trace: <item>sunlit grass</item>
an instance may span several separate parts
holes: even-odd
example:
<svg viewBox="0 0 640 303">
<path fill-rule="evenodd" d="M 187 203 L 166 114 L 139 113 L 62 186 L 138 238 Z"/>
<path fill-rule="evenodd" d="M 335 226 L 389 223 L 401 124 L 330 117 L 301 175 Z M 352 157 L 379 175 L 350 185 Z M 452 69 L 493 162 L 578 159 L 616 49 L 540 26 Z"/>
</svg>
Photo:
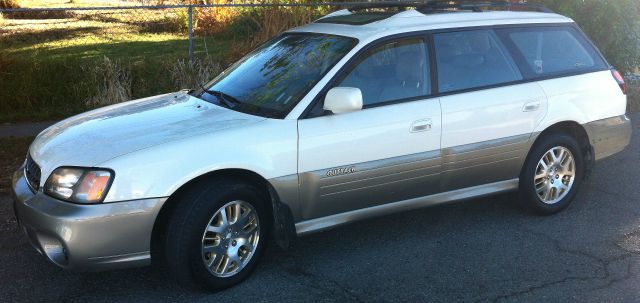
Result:
<svg viewBox="0 0 640 303">
<path fill-rule="evenodd" d="M 26 120 L 57 119 L 90 109 L 87 101 L 100 95 L 90 89 L 99 85 L 85 73 L 106 57 L 119 62 L 125 70 L 130 71 L 132 99 L 174 91 L 181 88 L 175 81 L 176 64 L 187 58 L 189 48 L 186 9 L 73 11 L 65 13 L 20 14 L 4 13 L 0 23 L 0 123 Z M 204 62 L 216 62 L 222 69 L 254 46 L 288 28 L 309 22 L 326 8 L 268 8 L 260 9 L 208 9 L 196 10 L 194 17 L 195 24 L 194 55 Z M 69 7 L 142 5 L 136 1 L 78 0 L 20 0 L 20 7 Z M 186 3 L 179 0 L 167 0 L 165 4 Z M 158 2 L 144 1 L 146 5 L 154 5 Z M 215 3 L 225 3 L 224 0 L 215 0 Z"/>
<path fill-rule="evenodd" d="M 188 36 L 174 22 L 182 22 L 176 10 L 125 10 L 120 11 L 76 11 L 57 19 L 12 18 L 6 13 L 0 23 L 0 122 L 12 122 L 26 120 L 57 119 L 89 109 L 86 101 L 94 96 L 85 88 L 94 84 L 85 74 L 88 67 L 94 66 L 105 57 L 120 61 L 132 74 L 132 98 L 138 98 L 177 90 L 169 72 L 172 65 L 188 56 Z M 224 62 L 228 61 L 228 53 L 234 37 L 195 37 L 194 49 L 196 57 L 207 57 Z M 128 2 L 69 1 L 49 0 L 27 0 L 20 3 L 22 7 L 96 6 L 111 5 L 140 5 L 140 3 Z"/>
</svg>

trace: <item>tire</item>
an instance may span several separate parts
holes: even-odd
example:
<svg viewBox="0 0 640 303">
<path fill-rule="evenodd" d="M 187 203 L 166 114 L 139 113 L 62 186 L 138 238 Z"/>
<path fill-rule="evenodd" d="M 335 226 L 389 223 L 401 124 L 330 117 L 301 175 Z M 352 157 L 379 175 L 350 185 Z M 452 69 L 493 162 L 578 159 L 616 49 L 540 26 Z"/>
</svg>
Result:
<svg viewBox="0 0 640 303">
<path fill-rule="evenodd" d="M 231 287 L 247 278 L 255 268 L 267 245 L 271 226 L 271 218 L 266 197 L 255 187 L 239 180 L 217 178 L 203 181 L 192 186 L 179 196 L 176 207 L 167 219 L 167 230 L 164 245 L 164 257 L 169 273 L 182 286 L 191 289 L 200 289 L 215 291 Z"/>
<path fill-rule="evenodd" d="M 520 201 L 525 209 L 541 215 L 549 215 L 557 213 L 567 208 L 574 199 L 584 179 L 585 169 L 584 155 L 577 140 L 568 134 L 558 133 L 546 135 L 541 138 L 532 149 L 527 158 L 520 176 L 519 187 Z"/>
</svg>

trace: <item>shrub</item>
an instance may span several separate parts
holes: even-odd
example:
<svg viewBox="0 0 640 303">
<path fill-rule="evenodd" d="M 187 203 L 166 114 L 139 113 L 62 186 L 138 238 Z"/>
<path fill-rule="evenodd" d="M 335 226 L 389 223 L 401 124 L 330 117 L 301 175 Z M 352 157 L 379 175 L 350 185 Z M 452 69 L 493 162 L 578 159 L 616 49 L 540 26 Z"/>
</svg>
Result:
<svg viewBox="0 0 640 303">
<path fill-rule="evenodd" d="M 210 57 L 206 57 L 202 59 L 197 58 L 193 60 L 180 59 L 171 65 L 167 67 L 175 86 L 176 90 L 183 89 L 189 89 L 198 88 L 205 83 L 217 75 L 222 71 L 221 65 Z"/>
<path fill-rule="evenodd" d="M 119 60 L 112 60 L 105 56 L 102 61 L 95 65 L 87 68 L 83 67 L 83 72 L 86 74 L 87 80 L 82 86 L 86 92 L 94 92 L 92 96 L 85 100 L 85 104 L 89 107 L 95 107 L 109 105 L 131 100 L 131 82 L 130 71 L 128 67 L 123 66 Z"/>
<path fill-rule="evenodd" d="M 220 33 L 226 30 L 233 21 L 239 14 L 240 10 L 234 7 L 216 7 L 212 8 L 198 8 L 194 10 L 194 32 L 199 35 L 210 35 Z M 229 3 L 225 0 L 204 1 L 208 4 L 224 4 Z"/>
<path fill-rule="evenodd" d="M 16 8 L 20 8 L 20 6 L 17 0 L 0 0 L 0 8 L 5 9 Z"/>
<path fill-rule="evenodd" d="M 269 7 L 259 10 L 257 15 L 252 19 L 258 29 L 250 41 L 253 47 L 254 46 L 262 43 L 282 32 L 291 28 L 303 25 L 311 22 L 317 15 L 316 11 L 308 7 L 285 7 L 277 6 L 274 2 L 274 6 Z"/>
<path fill-rule="evenodd" d="M 70 18 L 76 15 L 72 12 L 64 11 L 27 11 L 25 12 L 12 12 L 0 13 L 0 19 L 4 18 L 9 19 L 57 19 Z M 0 0 L 0 9 L 4 9 L 19 8 L 21 7 L 18 2 L 18 0 Z"/>
<path fill-rule="evenodd" d="M 9 19 L 65 19 L 72 18 L 77 16 L 77 14 L 69 11 L 25 11 L 21 12 L 4 13 L 4 18 Z"/>
<path fill-rule="evenodd" d="M 261 7 L 243 11 L 241 15 L 236 18 L 229 28 L 229 33 L 234 39 L 241 38 L 234 42 L 230 50 L 229 54 L 231 58 L 238 58 L 245 54 L 259 45 L 288 29 L 309 23 L 325 13 L 322 8 L 312 7 L 287 7 L 277 6 L 275 1 L 273 6 L 265 7 Z"/>
<path fill-rule="evenodd" d="M 140 23 L 140 32 L 157 33 L 167 32 L 170 33 L 183 33 L 187 32 L 188 28 L 188 15 L 184 10 L 179 10 L 174 13 L 168 13 L 163 16 L 158 20 L 152 20 L 144 21 Z"/>
<path fill-rule="evenodd" d="M 637 82 L 632 82 L 629 84 L 628 101 L 627 111 L 635 113 L 636 112 L 640 112 L 640 82 L 635 81 Z"/>
</svg>

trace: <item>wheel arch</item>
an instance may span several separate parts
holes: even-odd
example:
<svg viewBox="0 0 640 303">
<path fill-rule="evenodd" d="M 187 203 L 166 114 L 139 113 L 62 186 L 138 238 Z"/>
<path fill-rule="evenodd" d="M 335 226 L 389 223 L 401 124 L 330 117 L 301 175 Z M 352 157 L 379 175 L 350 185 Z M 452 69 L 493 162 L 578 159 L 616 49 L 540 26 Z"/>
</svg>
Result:
<svg viewBox="0 0 640 303">
<path fill-rule="evenodd" d="M 524 164 L 528 158 L 534 147 L 551 134 L 563 133 L 571 136 L 577 140 L 581 148 L 581 150 L 584 156 L 586 169 L 585 177 L 589 176 L 594 164 L 594 149 L 590 142 L 589 134 L 584 126 L 575 121 L 569 120 L 558 122 L 547 127 L 537 135 L 534 141 L 531 145 L 522 166 L 521 170 L 524 169 Z"/>
<path fill-rule="evenodd" d="M 203 174 L 194 178 L 182 185 L 170 195 L 160 210 L 155 220 L 151 237 L 151 250 L 152 260 L 162 252 L 162 241 L 166 231 L 166 227 L 165 222 L 175 208 L 179 206 L 178 199 L 183 193 L 199 183 L 216 178 L 232 178 L 241 180 L 257 187 L 269 202 L 269 207 L 270 215 L 273 219 L 274 237 L 281 248 L 288 249 L 295 242 L 295 238 L 291 239 L 292 233 L 295 237 L 295 226 L 291 212 L 288 206 L 281 202 L 277 192 L 271 183 L 261 175 L 253 171 L 245 169 L 221 169 Z M 293 227 L 293 233 L 289 230 Z"/>
</svg>

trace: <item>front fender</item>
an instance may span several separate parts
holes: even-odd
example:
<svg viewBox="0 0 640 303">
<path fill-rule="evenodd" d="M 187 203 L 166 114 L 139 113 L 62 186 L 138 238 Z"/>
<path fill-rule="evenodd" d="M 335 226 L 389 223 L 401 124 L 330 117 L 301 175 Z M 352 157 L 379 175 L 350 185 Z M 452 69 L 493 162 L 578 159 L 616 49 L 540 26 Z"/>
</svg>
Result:
<svg viewBox="0 0 640 303">
<path fill-rule="evenodd" d="M 297 129 L 295 120 L 284 120 L 268 119 L 260 123 L 241 128 L 192 137 L 155 146 L 115 158 L 100 164 L 99 166 L 113 169 L 116 177 L 104 202 L 113 202 L 154 197 L 168 197 L 185 184 L 194 179 L 210 172 L 225 169 L 240 169 L 252 171 L 268 180 L 297 173 Z"/>
</svg>

